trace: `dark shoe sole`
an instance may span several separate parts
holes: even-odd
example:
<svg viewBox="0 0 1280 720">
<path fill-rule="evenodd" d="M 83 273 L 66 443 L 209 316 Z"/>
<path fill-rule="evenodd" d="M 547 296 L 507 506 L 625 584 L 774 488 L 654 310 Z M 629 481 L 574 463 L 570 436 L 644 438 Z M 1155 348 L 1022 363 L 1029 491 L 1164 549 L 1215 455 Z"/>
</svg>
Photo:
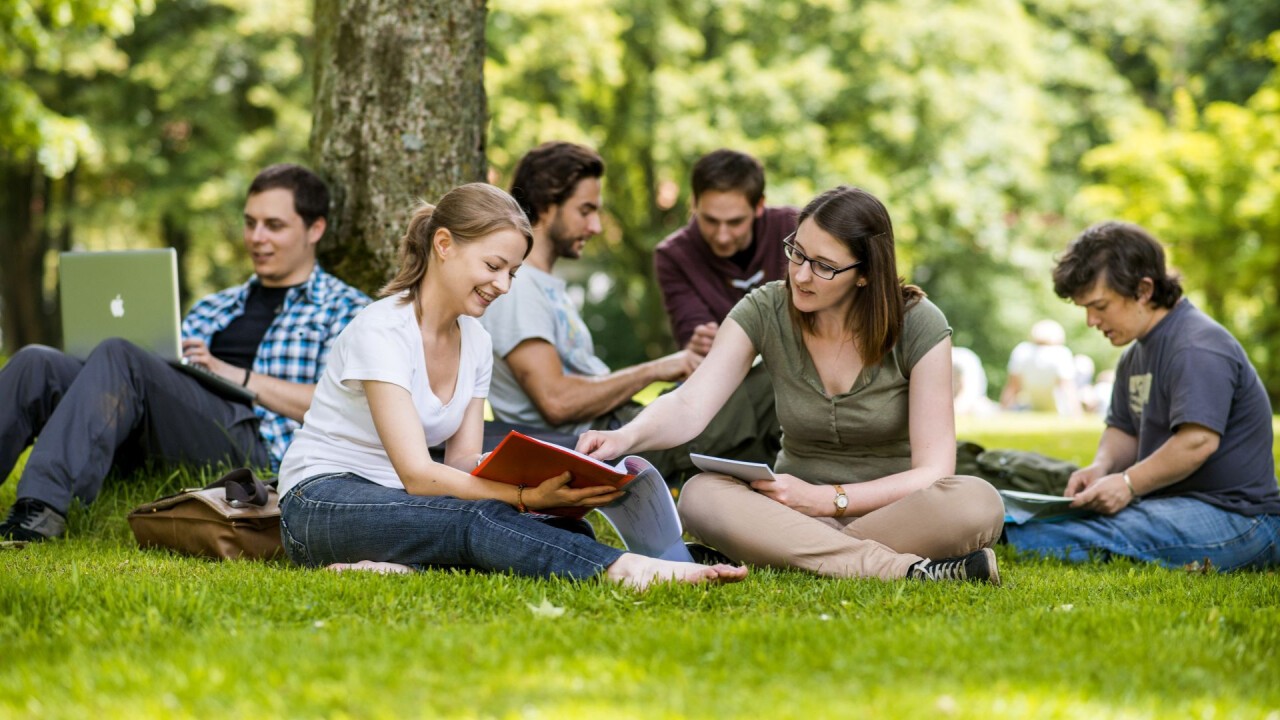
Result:
<svg viewBox="0 0 1280 720">
<path fill-rule="evenodd" d="M 713 565 L 717 564 L 740 565 L 721 552 L 703 544 L 694 542 L 687 542 L 686 546 L 695 563 L 703 565 Z"/>
</svg>

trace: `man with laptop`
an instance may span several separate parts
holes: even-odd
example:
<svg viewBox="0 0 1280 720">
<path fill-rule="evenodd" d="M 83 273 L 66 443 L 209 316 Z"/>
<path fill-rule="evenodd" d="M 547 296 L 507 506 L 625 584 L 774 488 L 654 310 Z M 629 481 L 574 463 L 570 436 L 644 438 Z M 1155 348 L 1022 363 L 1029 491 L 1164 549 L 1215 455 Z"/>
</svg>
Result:
<svg viewBox="0 0 1280 720">
<path fill-rule="evenodd" d="M 325 232 L 330 193 L 320 177 L 300 166 L 283 164 L 265 168 L 251 183 L 245 205 L 243 239 L 253 261 L 254 275 L 245 283 L 208 296 L 196 303 L 181 324 L 181 359 L 163 346 L 146 348 L 122 338 L 105 339 L 79 358 L 73 338 L 68 337 L 68 353 L 37 345 L 20 349 L 0 372 L 0 483 L 10 474 L 24 448 L 35 443 L 18 483 L 17 500 L 0 527 L 0 540 L 38 541 L 62 535 L 68 510 L 75 497 L 87 504 L 96 498 L 109 469 L 149 462 L 204 465 L 226 463 L 277 467 L 308 406 L 333 340 L 369 298 L 326 272 L 316 263 L 316 245 Z M 123 284 L 109 304 L 112 317 L 125 316 L 157 301 L 129 302 L 130 286 L 145 282 L 132 273 L 130 278 L 102 276 L 95 282 Z M 201 379 L 169 363 L 182 360 L 219 378 Z"/>
</svg>

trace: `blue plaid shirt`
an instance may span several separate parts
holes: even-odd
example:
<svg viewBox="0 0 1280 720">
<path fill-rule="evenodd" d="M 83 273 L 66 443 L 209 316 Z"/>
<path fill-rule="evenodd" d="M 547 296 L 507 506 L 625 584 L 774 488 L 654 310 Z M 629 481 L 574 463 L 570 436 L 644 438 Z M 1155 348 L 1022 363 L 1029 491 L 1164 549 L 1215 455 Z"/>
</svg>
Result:
<svg viewBox="0 0 1280 720">
<path fill-rule="evenodd" d="M 314 385 L 318 382 L 330 349 L 339 334 L 369 300 L 367 296 L 327 273 L 317 264 L 306 283 L 289 290 L 283 308 L 266 332 L 259 346 L 251 370 L 287 381 Z M 209 345 L 213 336 L 242 314 L 250 289 L 260 282 L 255 274 L 246 283 L 206 296 L 194 305 L 183 321 L 182 334 L 184 338 L 199 339 Z M 259 432 L 271 455 L 273 468 L 277 470 L 294 432 L 301 423 L 256 404 L 254 410 L 261 420 Z"/>
</svg>

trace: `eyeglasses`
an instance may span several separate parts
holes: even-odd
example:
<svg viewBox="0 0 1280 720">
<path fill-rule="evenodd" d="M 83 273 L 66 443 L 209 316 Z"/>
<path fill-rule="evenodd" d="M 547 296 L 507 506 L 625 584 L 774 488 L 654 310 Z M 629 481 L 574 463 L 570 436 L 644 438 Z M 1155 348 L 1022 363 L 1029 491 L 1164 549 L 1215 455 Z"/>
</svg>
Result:
<svg viewBox="0 0 1280 720">
<path fill-rule="evenodd" d="M 832 280 L 837 275 L 863 265 L 863 261 L 859 261 L 842 268 L 836 268 L 826 263 L 810 258 L 797 247 L 793 241 L 796 233 L 792 233 L 783 242 L 784 254 L 790 262 L 796 265 L 802 265 L 808 261 L 811 270 L 815 276 L 825 280 Z"/>
</svg>

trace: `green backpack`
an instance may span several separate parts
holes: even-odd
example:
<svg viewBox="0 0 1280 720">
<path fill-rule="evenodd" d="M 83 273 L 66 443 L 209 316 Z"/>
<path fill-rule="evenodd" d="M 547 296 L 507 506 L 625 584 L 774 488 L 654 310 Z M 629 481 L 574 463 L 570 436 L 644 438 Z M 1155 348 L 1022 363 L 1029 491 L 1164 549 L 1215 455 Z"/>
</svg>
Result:
<svg viewBox="0 0 1280 720">
<path fill-rule="evenodd" d="M 1030 451 L 1012 450 L 987 450 L 974 442 L 958 441 L 957 446 L 956 474 L 981 477 L 998 489 L 1013 490 L 1059 496 L 1063 494 L 1072 473 L 1079 469 L 1077 465 Z"/>
</svg>

